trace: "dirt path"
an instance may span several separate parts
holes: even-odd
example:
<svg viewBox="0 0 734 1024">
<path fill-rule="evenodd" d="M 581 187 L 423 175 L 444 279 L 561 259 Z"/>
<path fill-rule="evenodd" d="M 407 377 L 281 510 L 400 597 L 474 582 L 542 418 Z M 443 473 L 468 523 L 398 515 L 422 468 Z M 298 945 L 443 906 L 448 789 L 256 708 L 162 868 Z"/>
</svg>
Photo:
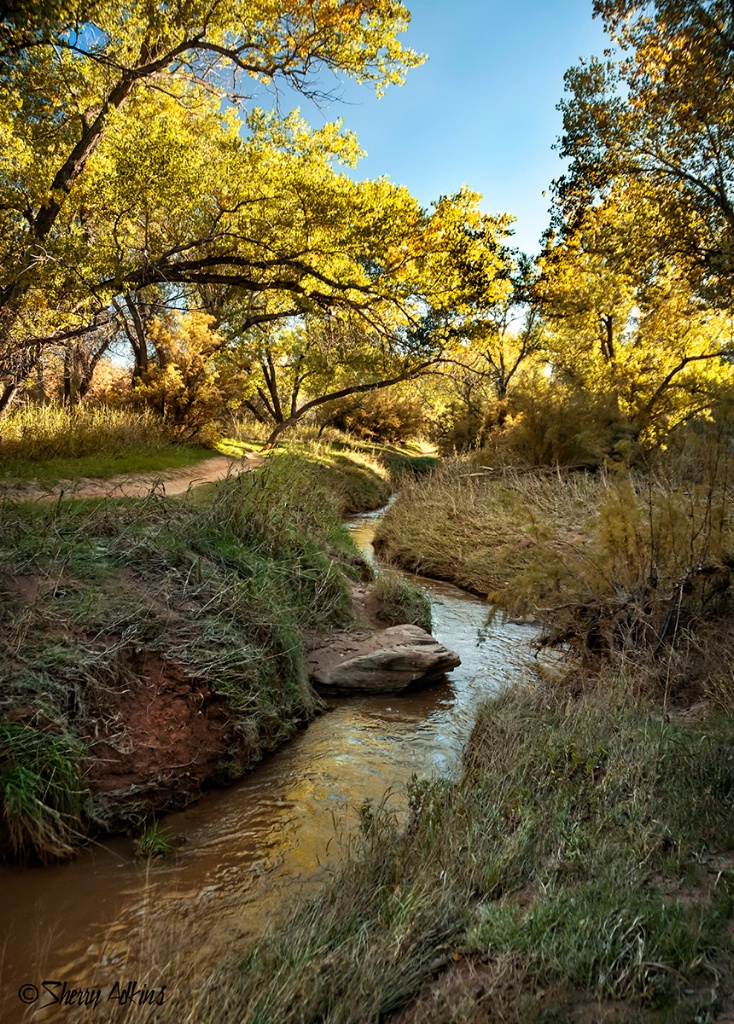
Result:
<svg viewBox="0 0 734 1024">
<path fill-rule="evenodd" d="M 240 459 L 218 456 L 179 470 L 164 470 L 156 473 L 119 475 L 106 480 L 83 478 L 77 481 L 60 481 L 52 487 L 44 488 L 33 482 L 5 490 L 0 483 L 0 495 L 13 499 L 40 500 L 56 498 L 62 495 L 80 497 L 140 497 L 146 495 L 156 486 L 160 486 L 168 497 L 184 493 L 191 487 L 224 479 L 228 476 L 250 471 L 262 465 L 264 461 L 261 455 L 253 454 Z"/>
</svg>

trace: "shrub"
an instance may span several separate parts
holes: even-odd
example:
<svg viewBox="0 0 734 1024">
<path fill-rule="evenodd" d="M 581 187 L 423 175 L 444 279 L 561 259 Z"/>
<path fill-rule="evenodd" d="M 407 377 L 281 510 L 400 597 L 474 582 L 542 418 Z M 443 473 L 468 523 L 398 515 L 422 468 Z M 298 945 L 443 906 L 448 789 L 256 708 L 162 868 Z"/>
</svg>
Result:
<svg viewBox="0 0 734 1024">
<path fill-rule="evenodd" d="M 630 459 L 635 451 L 635 430 L 620 412 L 612 396 L 565 390 L 556 382 L 537 375 L 531 386 L 515 393 L 508 407 L 510 417 L 506 428 L 493 436 L 492 444 L 505 454 L 504 461 L 535 466 L 575 466 L 594 467 L 605 464 L 610 457 Z"/>
<path fill-rule="evenodd" d="M 393 387 L 360 395 L 355 395 L 329 406 L 328 412 L 323 414 L 321 423 L 369 440 L 385 442 L 397 442 L 417 437 L 424 433 L 427 424 L 424 405 L 418 397 L 398 387 Z"/>
</svg>

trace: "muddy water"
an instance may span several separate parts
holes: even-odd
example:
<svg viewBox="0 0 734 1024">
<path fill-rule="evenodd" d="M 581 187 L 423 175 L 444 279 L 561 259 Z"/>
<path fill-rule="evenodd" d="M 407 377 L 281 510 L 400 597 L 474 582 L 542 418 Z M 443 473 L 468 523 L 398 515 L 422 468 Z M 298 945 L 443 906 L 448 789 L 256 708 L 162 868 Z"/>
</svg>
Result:
<svg viewBox="0 0 734 1024">
<path fill-rule="evenodd" d="M 41 984 L 45 980 L 67 981 L 71 988 L 100 987 L 105 1000 L 115 985 L 168 986 L 167 1001 L 175 1000 L 176 978 L 188 973 L 197 959 L 211 965 L 237 942 L 240 946 L 287 916 L 297 896 L 317 889 L 338 861 L 360 805 L 366 798 L 404 810 L 410 778 L 456 770 L 480 700 L 504 681 L 516 677 L 533 634 L 528 627 L 510 624 L 486 626 L 487 605 L 450 585 L 423 580 L 432 602 L 435 636 L 462 656 L 462 666 L 451 674 L 450 682 L 407 696 L 364 697 L 340 702 L 240 783 L 228 790 L 210 793 L 196 805 L 161 821 L 180 849 L 170 857 L 149 863 L 133 857 L 130 841 L 122 839 L 92 847 L 71 863 L 39 869 L 4 868 L 0 874 L 0 975 L 2 1024 L 69 1019 L 69 1011 L 57 1006 L 24 1008 L 17 995 L 23 984 L 40 988 L 42 1002 L 50 1001 Z M 370 555 L 376 515 L 357 516 L 350 525 L 356 542 Z"/>
</svg>

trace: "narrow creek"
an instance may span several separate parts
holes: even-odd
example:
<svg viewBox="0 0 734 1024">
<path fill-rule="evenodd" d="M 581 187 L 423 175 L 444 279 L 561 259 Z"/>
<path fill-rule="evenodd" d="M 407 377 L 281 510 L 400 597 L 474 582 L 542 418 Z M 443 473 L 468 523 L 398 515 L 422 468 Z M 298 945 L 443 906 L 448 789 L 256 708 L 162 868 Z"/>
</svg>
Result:
<svg viewBox="0 0 734 1024">
<path fill-rule="evenodd" d="M 343 699 L 233 788 L 209 793 L 194 806 L 163 818 L 161 824 L 182 847 L 172 856 L 151 862 L 133 857 L 131 840 L 118 839 L 92 846 L 70 863 L 43 868 L 0 868 L 0 994 L 0 1023 L 13 1024 L 23 1020 L 53 1021 L 59 1008 L 24 1008 L 18 997 L 20 986 L 65 979 L 71 987 L 102 987 L 135 979 L 141 987 L 165 984 L 175 998 L 176 978 L 187 975 L 197 962 L 212 966 L 237 944 L 242 945 L 288 915 L 297 896 L 316 890 L 338 861 L 359 805 L 366 799 L 405 809 L 410 779 L 457 770 L 480 701 L 522 671 L 522 662 L 531 658 L 532 627 L 498 622 L 486 626 L 487 604 L 449 584 L 420 579 L 431 599 L 434 635 L 461 655 L 462 664 L 444 684 L 404 696 L 378 696 Z M 354 539 L 368 557 L 373 557 L 371 542 L 381 512 L 354 517 L 349 523 Z"/>
</svg>

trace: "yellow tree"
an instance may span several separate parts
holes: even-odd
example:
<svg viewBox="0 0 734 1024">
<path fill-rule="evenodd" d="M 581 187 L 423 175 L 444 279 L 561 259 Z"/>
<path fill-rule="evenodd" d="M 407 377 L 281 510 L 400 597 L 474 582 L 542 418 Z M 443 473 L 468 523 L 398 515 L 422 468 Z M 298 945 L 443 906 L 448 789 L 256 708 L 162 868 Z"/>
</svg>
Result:
<svg viewBox="0 0 734 1024">
<path fill-rule="evenodd" d="M 338 198 L 343 203 L 342 230 L 335 228 L 331 214 L 323 223 L 316 215 L 324 202 L 309 194 L 313 187 L 323 188 L 323 179 L 311 177 L 296 190 L 300 198 L 308 197 L 302 208 L 294 201 L 281 232 L 303 231 L 318 246 L 324 261 L 322 273 L 299 298 L 299 307 L 285 308 L 283 296 L 268 295 L 260 324 L 252 326 L 251 299 L 235 289 L 223 303 L 222 328 L 230 338 L 223 360 L 250 372 L 253 386 L 246 402 L 255 416 L 274 425 L 269 444 L 304 416 L 325 405 L 353 395 L 376 391 L 416 378 L 443 361 L 457 337 L 466 337 L 483 323 L 506 293 L 510 258 L 504 243 L 510 219 L 483 215 L 478 209 L 479 197 L 467 189 L 437 202 L 431 212 L 423 211 L 406 190 L 385 180 L 356 183 L 341 175 L 338 190 L 327 191 L 331 211 Z M 351 289 L 332 303 L 324 303 L 323 287 L 327 280 L 351 280 Z M 288 327 L 274 330 L 263 326 L 268 315 L 280 320 L 286 312 L 292 321 Z M 307 224 L 299 224 L 307 210 Z"/>
<path fill-rule="evenodd" d="M 595 13 L 601 16 L 614 45 L 605 61 L 595 58 L 571 69 L 566 75 L 567 96 L 563 102 L 564 131 L 559 150 L 570 161 L 568 173 L 555 184 L 561 224 L 573 231 L 589 206 L 605 197 L 621 179 L 641 183 L 656 196 L 656 249 L 663 259 L 683 259 L 694 289 L 708 303 L 730 308 L 734 278 L 734 9 L 728 0 L 594 0 Z"/>
<path fill-rule="evenodd" d="M 728 311 L 707 306 L 693 288 L 689 263 L 682 257 L 663 259 L 657 247 L 656 227 L 661 219 L 655 193 L 644 184 L 633 180 L 614 186 L 601 203 L 587 210 L 574 227 L 548 246 L 542 259 L 537 298 L 550 329 L 545 350 L 557 377 L 575 389 L 610 396 L 643 442 L 652 443 L 681 421 L 709 408 L 722 384 L 734 382 L 731 367 L 733 321 Z"/>
<path fill-rule="evenodd" d="M 266 206 L 272 196 L 239 190 L 226 182 L 256 179 L 277 146 L 274 125 L 250 124 L 250 139 L 240 137 L 241 119 L 220 109 L 223 97 L 241 106 L 254 83 L 284 81 L 307 94 L 319 93 L 318 71 L 328 68 L 384 88 L 422 58 L 402 47 L 396 36 L 407 26 L 408 13 L 397 0 L 279 0 L 278 4 L 260 0 L 176 0 L 168 4 L 150 4 L 137 0 L 49 0 L 34 7 L 9 0 L 0 19 L 0 413 L 44 346 L 75 338 L 107 317 L 112 297 L 155 283 L 203 284 L 221 278 L 255 297 L 265 290 L 297 295 L 311 271 L 318 275 L 318 255 L 310 248 L 273 252 L 261 236 L 246 237 L 248 207 L 255 202 Z M 342 282 L 326 278 L 323 290 L 324 303 L 342 290 Z M 324 132 L 310 145 L 301 130 L 297 146 L 325 151 Z M 354 144 L 341 140 L 341 152 Z"/>
</svg>

